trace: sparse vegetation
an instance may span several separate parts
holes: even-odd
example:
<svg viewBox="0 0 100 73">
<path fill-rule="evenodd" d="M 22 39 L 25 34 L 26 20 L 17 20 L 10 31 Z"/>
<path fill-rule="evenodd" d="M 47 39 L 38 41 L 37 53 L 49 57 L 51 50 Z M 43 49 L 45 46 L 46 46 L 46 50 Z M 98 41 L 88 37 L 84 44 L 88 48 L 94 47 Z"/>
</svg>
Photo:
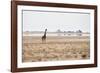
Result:
<svg viewBox="0 0 100 73">
<path fill-rule="evenodd" d="M 69 36 L 71 37 L 65 36 L 51 36 L 47 37 L 46 42 L 47 43 L 42 43 L 41 37 L 29 36 L 23 36 L 23 62 L 29 62 L 44 61 L 50 61 L 65 60 L 78 60 L 85 59 L 89 59 L 90 55 L 89 51 L 90 52 L 89 42 L 90 44 L 89 40 L 89 37 L 81 36 Z"/>
</svg>

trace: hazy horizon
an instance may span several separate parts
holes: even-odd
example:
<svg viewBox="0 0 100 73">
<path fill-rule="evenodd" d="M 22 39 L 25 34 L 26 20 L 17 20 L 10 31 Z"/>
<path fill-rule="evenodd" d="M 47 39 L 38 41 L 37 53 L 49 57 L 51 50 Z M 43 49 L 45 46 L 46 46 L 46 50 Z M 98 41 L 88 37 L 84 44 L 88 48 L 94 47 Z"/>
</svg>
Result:
<svg viewBox="0 0 100 73">
<path fill-rule="evenodd" d="M 25 31 L 23 32 L 28 32 L 33 33 L 31 32 L 38 33 L 44 33 L 44 31 Z M 46 31 L 49 33 L 58 33 L 60 32 L 54 31 Z M 68 33 L 68 31 L 61 31 L 61 33 Z M 72 33 L 76 33 L 78 31 L 71 31 Z M 90 33 L 88 32 L 81 32 L 84 33 Z"/>
</svg>

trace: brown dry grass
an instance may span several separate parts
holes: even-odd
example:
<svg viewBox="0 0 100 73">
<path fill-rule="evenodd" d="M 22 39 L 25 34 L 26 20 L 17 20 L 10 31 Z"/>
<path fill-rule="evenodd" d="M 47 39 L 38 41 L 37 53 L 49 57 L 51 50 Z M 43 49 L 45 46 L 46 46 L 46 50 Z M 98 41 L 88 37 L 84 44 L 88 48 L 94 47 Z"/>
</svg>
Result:
<svg viewBox="0 0 100 73">
<path fill-rule="evenodd" d="M 23 62 L 28 62 L 43 61 L 51 61 L 66 60 L 76 60 L 85 59 L 89 59 L 89 53 L 90 55 L 89 50 L 90 52 L 89 45 L 89 37 L 72 37 L 74 36 L 66 37 L 62 36 L 64 37 L 59 36 L 61 37 L 47 37 L 46 44 L 45 42 L 43 43 L 42 44 L 41 37 L 25 36 L 23 38 Z"/>
</svg>

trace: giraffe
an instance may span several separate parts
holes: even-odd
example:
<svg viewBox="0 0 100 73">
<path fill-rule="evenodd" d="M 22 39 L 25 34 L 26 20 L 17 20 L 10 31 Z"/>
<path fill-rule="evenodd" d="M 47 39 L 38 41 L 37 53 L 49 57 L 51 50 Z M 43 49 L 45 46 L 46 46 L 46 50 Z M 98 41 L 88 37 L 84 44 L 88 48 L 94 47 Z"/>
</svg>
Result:
<svg viewBox="0 0 100 73">
<path fill-rule="evenodd" d="M 46 42 L 46 35 L 47 29 L 45 29 L 44 35 L 42 37 L 42 42 Z"/>
</svg>

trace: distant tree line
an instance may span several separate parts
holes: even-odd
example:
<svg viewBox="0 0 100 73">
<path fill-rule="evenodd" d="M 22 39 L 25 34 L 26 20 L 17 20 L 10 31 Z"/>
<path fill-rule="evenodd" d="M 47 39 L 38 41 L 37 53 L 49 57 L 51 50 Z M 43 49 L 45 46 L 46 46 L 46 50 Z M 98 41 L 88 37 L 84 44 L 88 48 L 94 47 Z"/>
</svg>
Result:
<svg viewBox="0 0 100 73">
<path fill-rule="evenodd" d="M 68 35 L 74 34 L 72 33 L 75 33 L 80 36 L 82 35 L 82 30 L 72 31 L 62 31 L 59 29 L 55 32 L 59 33 L 60 36 L 60 33 L 64 33 L 65 36 L 67 32 Z"/>
</svg>

